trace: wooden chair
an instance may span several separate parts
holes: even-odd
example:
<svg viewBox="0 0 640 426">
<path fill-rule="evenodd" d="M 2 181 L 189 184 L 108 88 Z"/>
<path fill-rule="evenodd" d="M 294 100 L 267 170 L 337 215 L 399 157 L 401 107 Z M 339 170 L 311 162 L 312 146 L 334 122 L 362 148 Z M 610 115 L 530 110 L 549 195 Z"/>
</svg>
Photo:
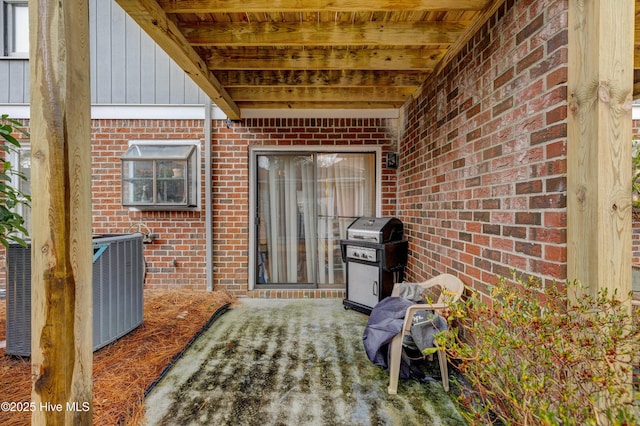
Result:
<svg viewBox="0 0 640 426">
<path fill-rule="evenodd" d="M 441 291 L 435 303 L 417 303 L 407 308 L 404 320 L 402 331 L 395 336 L 390 344 L 389 353 L 389 368 L 390 380 L 388 390 L 388 394 L 397 394 L 397 390 L 402 354 L 402 344 L 404 335 L 410 334 L 413 315 L 419 310 L 431 310 L 437 313 L 447 309 L 450 304 L 458 300 L 461 296 L 464 289 L 464 285 L 460 279 L 450 274 L 442 274 L 419 284 L 425 290 L 430 289 L 436 286 L 440 286 Z M 441 350 L 437 350 L 444 391 L 449 391 L 449 384 L 446 354 Z M 399 296 L 399 287 L 396 283 L 392 292 L 391 296 Z"/>
</svg>

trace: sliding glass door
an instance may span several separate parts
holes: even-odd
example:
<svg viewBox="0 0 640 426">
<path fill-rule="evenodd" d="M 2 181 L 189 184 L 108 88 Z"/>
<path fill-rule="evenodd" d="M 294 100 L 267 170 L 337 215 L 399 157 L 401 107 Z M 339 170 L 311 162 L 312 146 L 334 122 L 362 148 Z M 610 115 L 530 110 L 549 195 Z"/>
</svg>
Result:
<svg viewBox="0 0 640 426">
<path fill-rule="evenodd" d="M 315 252 L 312 247 L 315 230 L 314 178 L 313 155 L 259 155 L 257 159 L 258 171 L 257 176 L 258 200 L 257 204 L 258 244 L 258 274 L 256 283 L 283 283 L 306 284 L 315 282 Z"/>
<path fill-rule="evenodd" d="M 347 226 L 358 216 L 375 216 L 376 190 L 376 162 L 375 153 L 288 153 L 260 153 L 253 157 L 256 172 L 255 207 L 255 283 L 261 287 L 341 287 L 345 282 L 345 271 L 341 256 L 339 240 L 345 238 Z"/>
</svg>

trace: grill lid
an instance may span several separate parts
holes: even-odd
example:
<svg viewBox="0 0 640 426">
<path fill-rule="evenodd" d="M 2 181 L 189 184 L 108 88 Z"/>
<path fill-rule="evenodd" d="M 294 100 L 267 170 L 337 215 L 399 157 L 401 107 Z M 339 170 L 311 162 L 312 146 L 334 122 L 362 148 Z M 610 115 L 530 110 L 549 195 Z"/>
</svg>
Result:
<svg viewBox="0 0 640 426">
<path fill-rule="evenodd" d="M 347 239 L 354 241 L 363 241 L 377 243 L 384 243 L 388 242 L 399 241 L 403 239 L 403 224 L 399 219 L 391 217 L 362 217 L 357 219 L 351 224 L 347 230 Z"/>
</svg>

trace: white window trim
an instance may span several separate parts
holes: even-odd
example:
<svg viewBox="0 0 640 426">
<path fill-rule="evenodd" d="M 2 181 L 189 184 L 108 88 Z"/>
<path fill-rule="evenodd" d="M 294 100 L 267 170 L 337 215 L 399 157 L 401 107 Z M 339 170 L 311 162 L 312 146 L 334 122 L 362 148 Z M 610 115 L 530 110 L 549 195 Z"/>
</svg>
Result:
<svg viewBox="0 0 640 426">
<path fill-rule="evenodd" d="M 91 119 L 125 119 L 129 120 L 138 119 L 167 119 L 172 120 L 183 119 L 204 120 L 206 113 L 206 106 L 198 104 L 194 105 L 164 105 L 160 104 L 154 105 L 147 104 L 139 105 L 136 104 L 98 105 L 93 104 L 91 108 Z M 13 118 L 30 119 L 30 106 L 27 104 L 0 104 L 0 111 L 8 115 Z M 211 110 L 211 116 L 213 120 L 224 120 L 226 117 L 219 108 L 214 106 Z"/>
<path fill-rule="evenodd" d="M 21 168 L 19 163 L 22 156 L 22 152 L 27 150 L 31 151 L 31 145 L 29 140 L 20 140 L 20 147 L 13 150 L 9 151 L 7 159 L 11 164 L 13 170 L 20 172 Z M 22 179 L 18 176 L 12 174 L 11 179 L 11 186 L 21 190 Z M 23 217 L 25 216 L 25 210 L 30 210 L 31 208 L 20 203 L 15 209 L 16 212 Z M 31 233 L 31 223 L 25 223 L 27 230 Z M 31 175 L 26 178 L 31 184 Z"/>
<path fill-rule="evenodd" d="M 3 39 L 3 55 L 8 58 L 13 58 L 28 59 L 29 55 L 29 51 L 23 52 L 18 52 L 13 50 L 15 35 L 16 34 L 13 28 L 13 19 L 15 14 L 14 9 L 17 6 L 28 7 L 28 2 L 24 0 L 3 0 L 2 9 L 2 19 L 4 30 L 2 35 Z"/>
<path fill-rule="evenodd" d="M 250 146 L 249 151 L 249 247 L 248 290 L 254 290 L 256 285 L 255 279 L 256 267 L 256 222 L 255 218 L 256 200 L 255 193 L 257 186 L 257 176 L 254 161 L 255 157 L 261 153 L 272 153 L 276 152 L 289 153 L 294 153 L 298 152 L 303 153 L 309 152 L 324 153 L 332 152 L 339 153 L 359 153 L 374 152 L 376 156 L 376 164 L 375 168 L 376 178 L 375 188 L 376 188 L 375 208 L 376 216 L 381 216 L 382 208 L 382 147 L 361 145 L 357 146 L 335 146 L 324 145 L 320 146 Z"/>
<path fill-rule="evenodd" d="M 196 150 L 196 166 L 198 169 L 196 174 L 197 178 L 197 189 L 196 206 L 190 207 L 161 206 L 153 207 L 145 207 L 141 208 L 132 206 L 125 207 L 132 211 L 201 211 L 202 205 L 202 180 L 201 171 L 203 166 L 202 161 L 202 153 L 201 151 L 202 141 L 194 139 L 161 139 L 157 140 L 128 140 L 128 148 L 132 145 L 184 145 L 195 146 Z M 121 186 L 120 190 L 123 191 L 122 178 L 122 173 L 120 177 Z"/>
</svg>

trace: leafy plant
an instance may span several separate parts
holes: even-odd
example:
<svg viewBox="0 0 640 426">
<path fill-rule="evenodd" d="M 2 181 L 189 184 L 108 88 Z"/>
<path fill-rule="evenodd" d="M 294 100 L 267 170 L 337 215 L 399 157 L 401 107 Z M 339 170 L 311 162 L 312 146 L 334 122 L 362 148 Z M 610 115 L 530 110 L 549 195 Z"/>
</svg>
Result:
<svg viewBox="0 0 640 426">
<path fill-rule="evenodd" d="M 640 335 L 637 319 L 632 317 L 628 303 L 620 302 L 618 295 L 602 291 L 595 297 L 591 296 L 576 282 L 543 290 L 537 281 L 516 278 L 514 283 L 502 278 L 492 289 L 492 303 L 484 303 L 476 293 L 463 301 L 453 305 L 449 318 L 452 327 L 439 335 L 439 340 L 467 383 L 460 383 L 459 403 L 465 416 L 471 424 L 542 425 L 634 425 L 640 422 L 632 384 L 633 369 L 638 367 Z"/>
<path fill-rule="evenodd" d="M 13 177 L 26 180 L 26 177 L 19 170 L 14 167 L 8 159 L 10 153 L 19 151 L 20 143 L 13 135 L 15 131 L 23 134 L 28 137 L 29 135 L 21 123 L 11 119 L 5 114 L 0 117 L 0 136 L 5 140 L 0 146 L 4 153 L 0 162 L 0 243 L 6 247 L 11 242 L 15 242 L 26 247 L 26 243 L 22 237 L 29 234 L 24 226 L 24 220 L 22 216 L 16 212 L 16 207 L 20 205 L 30 206 L 31 197 L 23 193 L 12 184 Z"/>
</svg>

